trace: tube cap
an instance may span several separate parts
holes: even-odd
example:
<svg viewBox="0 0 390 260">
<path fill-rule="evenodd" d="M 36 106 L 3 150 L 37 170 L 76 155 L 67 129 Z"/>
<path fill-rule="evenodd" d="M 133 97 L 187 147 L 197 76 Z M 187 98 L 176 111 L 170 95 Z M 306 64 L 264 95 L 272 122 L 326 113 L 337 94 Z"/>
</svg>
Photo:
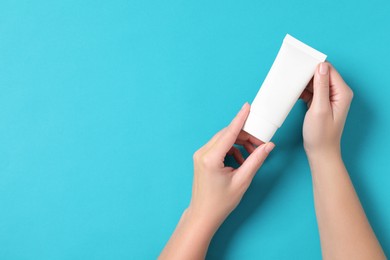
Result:
<svg viewBox="0 0 390 260">
<path fill-rule="evenodd" d="M 248 133 L 255 137 L 264 142 L 269 142 L 275 133 L 278 128 L 277 126 L 257 115 L 252 112 L 251 111 L 244 125 L 243 130 Z"/>
</svg>

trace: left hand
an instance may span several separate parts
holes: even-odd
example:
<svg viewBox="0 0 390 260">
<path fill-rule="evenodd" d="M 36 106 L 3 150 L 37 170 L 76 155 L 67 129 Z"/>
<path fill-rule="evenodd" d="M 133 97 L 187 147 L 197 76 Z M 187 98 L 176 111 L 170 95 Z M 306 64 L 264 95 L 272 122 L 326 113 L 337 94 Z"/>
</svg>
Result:
<svg viewBox="0 0 390 260">
<path fill-rule="evenodd" d="M 186 213 L 216 230 L 239 203 L 256 173 L 275 145 L 271 142 L 265 144 L 242 130 L 244 124 L 250 110 L 250 105 L 246 102 L 241 110 L 228 126 L 216 134 L 208 143 L 195 152 L 194 157 L 194 178 L 191 203 Z M 237 169 L 225 166 L 224 159 L 228 154 L 233 156 L 240 165 Z M 235 144 L 241 145 L 246 149 L 250 155 L 245 160 L 238 148 L 233 146 Z"/>
</svg>

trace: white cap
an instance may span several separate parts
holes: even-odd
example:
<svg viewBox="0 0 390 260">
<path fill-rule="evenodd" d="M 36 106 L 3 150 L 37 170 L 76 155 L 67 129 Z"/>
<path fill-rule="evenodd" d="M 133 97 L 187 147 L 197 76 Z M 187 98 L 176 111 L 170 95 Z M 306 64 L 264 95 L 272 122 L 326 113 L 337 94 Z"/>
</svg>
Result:
<svg viewBox="0 0 390 260">
<path fill-rule="evenodd" d="M 243 130 L 248 133 L 255 137 L 264 142 L 269 142 L 275 133 L 278 128 L 277 126 L 257 115 L 252 112 L 251 111 L 244 125 Z"/>
</svg>

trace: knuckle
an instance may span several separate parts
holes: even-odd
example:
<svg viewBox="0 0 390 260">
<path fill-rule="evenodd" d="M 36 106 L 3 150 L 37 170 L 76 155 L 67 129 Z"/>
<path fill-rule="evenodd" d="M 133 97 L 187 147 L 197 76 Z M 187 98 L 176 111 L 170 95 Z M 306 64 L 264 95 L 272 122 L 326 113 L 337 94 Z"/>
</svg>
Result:
<svg viewBox="0 0 390 260">
<path fill-rule="evenodd" d="M 313 111 L 312 109 L 313 115 L 314 115 L 318 117 L 323 117 L 327 115 L 329 111 L 328 110 L 328 109 L 323 106 L 319 106 L 321 107 L 316 107 L 314 108 L 313 106 Z"/>
<path fill-rule="evenodd" d="M 320 76 L 319 78 L 318 76 L 317 83 L 320 87 L 327 87 L 329 84 L 329 79 L 325 76 Z"/>
<path fill-rule="evenodd" d="M 204 168 L 208 168 L 212 163 L 212 158 L 206 152 L 206 154 L 203 152 L 199 150 L 193 154 L 193 160 L 195 164 L 199 165 Z"/>
<path fill-rule="evenodd" d="M 207 155 L 202 155 L 200 158 L 200 162 L 202 166 L 206 168 L 210 166 L 212 162 L 212 160 L 209 155 L 205 154 Z"/>
<path fill-rule="evenodd" d="M 346 84 L 344 83 L 341 88 L 342 91 L 341 91 L 344 97 L 351 100 L 353 99 L 354 93 L 352 89 Z"/>
<path fill-rule="evenodd" d="M 343 96 L 343 100 L 348 101 L 348 102 L 352 101 L 354 94 L 352 90 L 348 87 L 347 88 L 343 90 L 342 94 Z"/>
<path fill-rule="evenodd" d="M 238 135 L 234 129 L 231 128 L 233 127 L 227 127 L 227 130 L 226 130 L 228 134 L 233 136 Z"/>
<path fill-rule="evenodd" d="M 352 89 L 348 88 L 347 94 L 347 98 L 348 96 L 349 100 L 352 100 L 354 96 L 354 91 L 353 93 Z"/>
<path fill-rule="evenodd" d="M 246 178 L 240 182 L 238 186 L 239 190 L 243 191 L 241 192 L 243 193 L 247 190 L 251 183 L 251 179 L 250 178 Z"/>
<path fill-rule="evenodd" d="M 200 153 L 200 152 L 198 149 L 193 155 L 193 160 L 195 161 L 199 161 Z"/>
<path fill-rule="evenodd" d="M 319 85 L 322 87 L 326 87 L 330 84 L 329 83 L 327 79 L 321 78 L 319 81 Z"/>
</svg>

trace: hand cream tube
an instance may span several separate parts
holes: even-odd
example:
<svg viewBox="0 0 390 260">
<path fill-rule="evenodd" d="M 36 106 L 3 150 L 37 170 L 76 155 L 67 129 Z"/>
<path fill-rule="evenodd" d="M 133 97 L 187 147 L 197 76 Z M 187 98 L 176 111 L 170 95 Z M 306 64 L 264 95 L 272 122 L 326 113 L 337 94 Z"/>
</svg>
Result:
<svg viewBox="0 0 390 260">
<path fill-rule="evenodd" d="M 278 128 L 282 125 L 288 114 L 294 105 L 314 74 L 317 66 L 326 59 L 326 55 L 301 42 L 288 34 L 287 34 L 272 66 L 266 77 L 251 106 L 250 113 L 244 125 L 243 130 L 264 142 L 270 141 Z"/>
</svg>

